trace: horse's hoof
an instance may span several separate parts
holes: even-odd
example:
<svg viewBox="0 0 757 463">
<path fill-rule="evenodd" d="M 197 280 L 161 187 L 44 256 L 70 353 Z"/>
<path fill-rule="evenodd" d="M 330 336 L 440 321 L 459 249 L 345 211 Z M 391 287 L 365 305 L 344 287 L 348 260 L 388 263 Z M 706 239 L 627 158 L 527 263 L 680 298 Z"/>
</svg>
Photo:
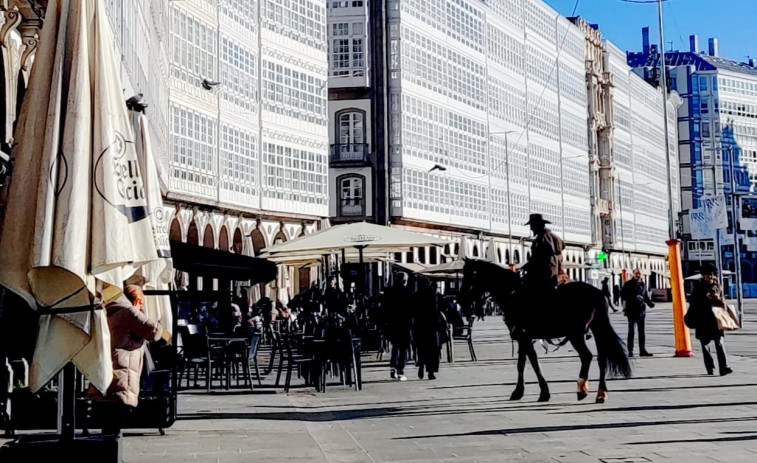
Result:
<svg viewBox="0 0 757 463">
<path fill-rule="evenodd" d="M 577 390 L 577 397 L 579 401 L 583 400 L 584 399 L 588 396 L 589 387 L 588 382 L 588 380 L 583 378 L 578 379 Z"/>
<path fill-rule="evenodd" d="M 523 398 L 524 392 L 523 390 L 515 390 L 511 395 L 509 400 L 511 401 L 515 401 L 519 400 Z"/>
<path fill-rule="evenodd" d="M 597 393 L 596 402 L 596 403 L 601 404 L 605 403 L 607 399 L 608 395 L 606 391 L 599 389 Z"/>
<path fill-rule="evenodd" d="M 548 393 L 543 393 L 539 396 L 538 401 L 539 402 L 547 402 L 551 399 L 551 395 Z"/>
</svg>

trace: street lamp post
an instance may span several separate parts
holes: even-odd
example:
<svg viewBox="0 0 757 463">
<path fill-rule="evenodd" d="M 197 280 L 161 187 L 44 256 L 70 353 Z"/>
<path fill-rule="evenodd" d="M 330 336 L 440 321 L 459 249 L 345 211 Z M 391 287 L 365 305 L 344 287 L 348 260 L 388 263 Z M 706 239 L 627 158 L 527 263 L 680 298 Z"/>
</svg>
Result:
<svg viewBox="0 0 757 463">
<path fill-rule="evenodd" d="M 670 145 L 669 138 L 667 96 L 668 95 L 664 43 L 662 0 L 657 0 L 660 47 L 660 84 L 662 89 L 663 117 L 666 157 L 666 165 L 668 188 L 669 234 L 670 238 L 666 243 L 668 247 L 668 263 L 670 271 L 672 297 L 673 301 L 673 316 L 676 357 L 689 357 L 693 356 L 689 331 L 683 320 L 685 301 L 684 285 L 680 251 L 680 241 L 677 237 L 675 215 L 673 201 L 673 192 Z"/>
<path fill-rule="evenodd" d="M 512 257 L 513 252 L 512 247 L 512 229 L 511 208 L 510 185 L 509 154 L 508 139 L 507 135 L 515 131 L 490 132 L 489 135 L 497 135 L 501 134 L 504 135 L 505 145 L 505 156 L 506 178 L 507 211 L 508 223 L 508 266 L 512 267 L 513 258 Z M 492 173 L 490 169 L 488 176 L 490 180 Z"/>
<path fill-rule="evenodd" d="M 731 224 L 734 243 L 734 269 L 737 288 L 736 287 L 739 321 L 739 325 L 743 327 L 743 300 L 741 274 L 741 249 L 738 231 L 738 227 L 739 223 L 737 214 L 739 197 L 736 192 L 734 160 L 735 149 L 730 145 L 727 150 L 729 159 L 731 209 L 732 219 Z"/>
</svg>

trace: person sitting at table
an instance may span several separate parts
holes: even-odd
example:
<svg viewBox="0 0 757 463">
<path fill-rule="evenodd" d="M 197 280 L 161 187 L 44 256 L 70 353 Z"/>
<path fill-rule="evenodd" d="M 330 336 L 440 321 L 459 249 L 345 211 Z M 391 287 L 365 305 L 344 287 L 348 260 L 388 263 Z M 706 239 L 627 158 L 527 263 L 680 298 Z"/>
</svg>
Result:
<svg viewBox="0 0 757 463">
<path fill-rule="evenodd" d="M 127 285 L 121 295 L 105 305 L 111 340 L 113 369 L 113 380 L 104 394 L 91 386 L 88 391 L 89 399 L 99 404 L 92 409 L 103 420 L 103 434 L 118 434 L 129 415 L 138 403 L 143 362 L 143 346 L 146 341 L 157 341 L 162 339 L 169 344 L 172 336 L 158 322 L 150 320 L 144 313 L 144 294 L 138 285 Z"/>
</svg>

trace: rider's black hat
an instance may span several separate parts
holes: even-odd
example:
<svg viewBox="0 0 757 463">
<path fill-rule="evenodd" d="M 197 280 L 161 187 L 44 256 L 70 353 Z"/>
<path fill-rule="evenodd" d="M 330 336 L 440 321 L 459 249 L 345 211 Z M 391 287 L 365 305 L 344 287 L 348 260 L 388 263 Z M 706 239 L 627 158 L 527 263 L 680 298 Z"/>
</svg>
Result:
<svg viewBox="0 0 757 463">
<path fill-rule="evenodd" d="M 533 223 L 551 224 L 551 222 L 547 220 L 542 217 L 542 214 L 534 213 L 535 214 L 530 214 L 528 222 L 525 223 L 525 225 L 529 225 Z"/>
</svg>

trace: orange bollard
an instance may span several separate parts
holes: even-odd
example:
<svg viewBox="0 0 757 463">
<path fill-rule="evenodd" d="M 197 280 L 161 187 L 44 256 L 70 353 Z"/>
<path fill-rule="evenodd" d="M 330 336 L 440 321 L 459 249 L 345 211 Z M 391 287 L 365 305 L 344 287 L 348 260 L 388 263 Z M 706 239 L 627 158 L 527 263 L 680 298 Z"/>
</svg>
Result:
<svg viewBox="0 0 757 463">
<path fill-rule="evenodd" d="M 680 250 L 680 245 L 681 241 L 676 239 L 671 239 L 666 242 L 669 251 L 668 256 L 668 264 L 670 273 L 671 285 L 671 290 L 673 302 L 673 318 L 675 342 L 675 357 L 689 357 L 693 356 L 691 345 L 689 329 L 684 322 L 685 306 L 686 302 L 684 288 Z"/>
</svg>

